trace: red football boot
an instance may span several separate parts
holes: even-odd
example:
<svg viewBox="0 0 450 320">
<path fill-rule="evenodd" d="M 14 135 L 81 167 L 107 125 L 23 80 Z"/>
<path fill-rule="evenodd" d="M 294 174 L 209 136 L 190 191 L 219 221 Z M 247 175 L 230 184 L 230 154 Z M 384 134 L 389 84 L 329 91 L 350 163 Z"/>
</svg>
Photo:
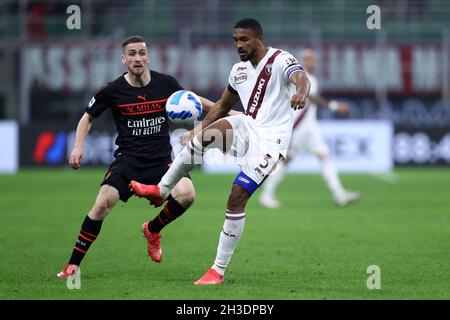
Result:
<svg viewBox="0 0 450 320">
<path fill-rule="evenodd" d="M 140 183 L 136 181 L 132 180 L 129 185 L 132 191 L 138 196 L 147 198 L 150 202 L 150 203 L 156 207 L 158 207 L 162 205 L 162 204 L 167 200 L 160 195 L 160 190 L 159 186 L 155 185 L 148 185 Z"/>
<path fill-rule="evenodd" d="M 199 280 L 194 283 L 196 285 L 211 285 L 220 284 L 224 282 L 224 276 L 222 275 L 212 268 L 210 268 Z"/>
<path fill-rule="evenodd" d="M 69 264 L 65 266 L 65 267 L 61 272 L 57 274 L 57 277 L 61 279 L 65 279 L 69 277 L 70 276 L 75 275 L 78 271 L 78 266 L 73 264 Z"/>
<path fill-rule="evenodd" d="M 155 262 L 159 263 L 162 259 L 162 251 L 160 245 L 160 240 L 161 236 L 160 233 L 152 233 L 148 230 L 148 226 L 149 222 L 147 222 L 142 225 L 142 231 L 147 240 L 148 244 L 148 254 L 151 259 Z"/>
</svg>

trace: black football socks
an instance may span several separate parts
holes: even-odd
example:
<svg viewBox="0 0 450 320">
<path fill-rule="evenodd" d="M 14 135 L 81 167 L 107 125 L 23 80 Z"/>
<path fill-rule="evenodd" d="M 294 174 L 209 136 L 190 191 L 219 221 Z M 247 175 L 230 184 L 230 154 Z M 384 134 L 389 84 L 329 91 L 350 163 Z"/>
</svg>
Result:
<svg viewBox="0 0 450 320">
<path fill-rule="evenodd" d="M 69 264 L 74 264 L 79 266 L 79 265 L 87 252 L 92 243 L 94 242 L 98 235 L 100 231 L 103 220 L 100 221 L 92 220 L 87 215 L 82 225 L 80 233 L 77 240 L 70 259 Z"/>
<path fill-rule="evenodd" d="M 163 208 L 156 218 L 153 219 L 148 225 L 148 230 L 152 233 L 158 233 L 167 225 L 182 215 L 187 209 L 183 207 L 169 194 L 168 200 Z"/>
</svg>

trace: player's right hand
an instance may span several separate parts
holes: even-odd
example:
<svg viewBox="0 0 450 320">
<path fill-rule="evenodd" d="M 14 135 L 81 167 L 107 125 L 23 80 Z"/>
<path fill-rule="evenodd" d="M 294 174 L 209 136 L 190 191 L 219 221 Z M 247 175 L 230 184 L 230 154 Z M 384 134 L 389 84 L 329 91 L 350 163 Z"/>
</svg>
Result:
<svg viewBox="0 0 450 320">
<path fill-rule="evenodd" d="M 80 168 L 80 162 L 83 158 L 83 154 L 84 148 L 81 146 L 75 146 L 72 151 L 70 155 L 69 162 L 70 166 L 74 169 L 76 169 Z"/>
<path fill-rule="evenodd" d="M 301 94 L 298 92 L 297 92 L 292 96 L 291 101 L 291 108 L 295 109 L 293 110 L 298 110 L 304 108 L 306 104 L 307 96 L 308 95 Z"/>
</svg>

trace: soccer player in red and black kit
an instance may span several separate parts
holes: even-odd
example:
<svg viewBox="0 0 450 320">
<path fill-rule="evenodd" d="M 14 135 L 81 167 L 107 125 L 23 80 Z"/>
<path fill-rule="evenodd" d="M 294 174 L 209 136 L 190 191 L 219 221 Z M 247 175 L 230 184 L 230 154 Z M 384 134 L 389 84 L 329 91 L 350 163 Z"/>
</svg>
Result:
<svg viewBox="0 0 450 320">
<path fill-rule="evenodd" d="M 83 222 L 80 232 L 68 264 L 57 276 L 61 278 L 66 278 L 76 273 L 81 262 L 89 248 L 98 236 L 104 219 L 120 198 L 124 203 L 134 194 L 129 187 L 130 180 L 135 180 L 147 184 L 157 184 L 172 163 L 168 120 L 166 116 L 165 104 L 169 96 L 174 92 L 182 89 L 178 82 L 170 76 L 153 71 L 148 68 L 149 59 L 148 50 L 145 40 L 139 36 L 131 36 L 122 43 L 123 51 L 122 62 L 127 65 L 128 72 L 106 85 L 92 98 L 77 126 L 75 144 L 69 160 L 72 169 L 78 169 L 83 155 L 84 141 L 90 129 L 92 121 L 107 109 L 111 109 L 118 133 L 116 141 L 118 147 L 114 154 L 115 160 L 110 166 L 105 176 L 95 203 Z M 169 223 L 182 215 L 194 201 L 195 193 L 192 181 L 187 176 L 182 178 L 172 192 L 167 203 L 156 218 L 143 224 L 142 229 L 148 243 L 148 254 L 154 262 L 161 262 L 162 252 L 160 246 L 160 231 Z M 215 104 L 207 99 L 200 98 L 206 112 Z"/>
</svg>

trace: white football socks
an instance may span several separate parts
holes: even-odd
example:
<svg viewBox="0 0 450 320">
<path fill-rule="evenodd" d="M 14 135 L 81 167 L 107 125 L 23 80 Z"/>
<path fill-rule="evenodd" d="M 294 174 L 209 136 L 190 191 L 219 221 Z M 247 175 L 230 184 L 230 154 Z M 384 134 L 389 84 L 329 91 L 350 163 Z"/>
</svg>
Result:
<svg viewBox="0 0 450 320">
<path fill-rule="evenodd" d="M 224 223 L 223 228 L 220 234 L 219 242 L 216 257 L 214 263 L 212 267 L 214 269 L 219 273 L 223 275 L 230 261 L 234 251 L 243 232 L 245 221 L 245 213 L 239 213 L 229 212 L 227 209 L 226 219 Z"/>
<path fill-rule="evenodd" d="M 283 180 L 286 169 L 286 165 L 284 161 L 279 161 L 276 167 L 276 168 L 269 176 L 262 186 L 262 190 L 261 197 L 269 197 L 273 198 L 275 196 L 276 190 L 281 182 Z"/>
<path fill-rule="evenodd" d="M 322 161 L 322 175 L 328 187 L 332 193 L 334 197 L 338 197 L 344 195 L 345 191 L 338 176 L 337 170 L 336 170 L 334 165 L 329 157 L 325 157 Z"/>
<path fill-rule="evenodd" d="M 176 157 L 173 162 L 169 169 L 166 173 L 162 178 L 158 185 L 160 189 L 160 193 L 163 198 L 167 197 L 172 190 L 179 181 L 190 171 L 194 168 L 196 164 L 201 164 L 201 161 L 204 149 L 202 145 L 195 136 L 182 150 Z"/>
</svg>

